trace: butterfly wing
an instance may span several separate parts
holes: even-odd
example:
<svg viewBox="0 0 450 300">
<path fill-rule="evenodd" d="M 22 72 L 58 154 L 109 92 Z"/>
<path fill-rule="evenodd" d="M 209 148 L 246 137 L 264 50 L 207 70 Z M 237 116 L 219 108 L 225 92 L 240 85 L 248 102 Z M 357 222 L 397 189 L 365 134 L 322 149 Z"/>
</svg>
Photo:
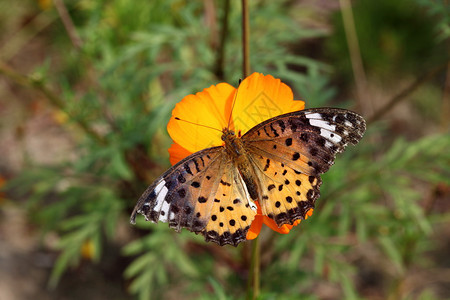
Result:
<svg viewBox="0 0 450 300">
<path fill-rule="evenodd" d="M 293 224 L 294 220 L 303 219 L 310 208 L 314 208 L 315 201 L 319 196 L 319 190 L 321 183 L 320 174 L 326 172 L 334 162 L 336 154 L 343 151 L 348 143 L 355 144 L 362 138 L 366 127 L 364 119 L 356 113 L 344 109 L 326 108 L 320 108 L 294 112 L 275 117 L 255 126 L 242 137 L 258 180 L 261 208 L 263 213 L 274 220 L 278 226 L 285 224 Z"/>
<path fill-rule="evenodd" d="M 220 245 L 231 244 L 235 246 L 246 238 L 247 232 L 256 213 L 256 205 L 251 201 L 247 190 L 237 169 L 229 159 L 223 147 L 213 147 L 195 153 L 182 160 L 167 171 L 150 186 L 146 190 L 140 198 L 131 216 L 131 222 L 135 223 L 137 213 L 144 215 L 146 220 L 168 222 L 170 227 L 178 231 L 182 228 L 186 228 L 190 231 L 204 235 L 206 240 L 215 242 Z"/>
</svg>

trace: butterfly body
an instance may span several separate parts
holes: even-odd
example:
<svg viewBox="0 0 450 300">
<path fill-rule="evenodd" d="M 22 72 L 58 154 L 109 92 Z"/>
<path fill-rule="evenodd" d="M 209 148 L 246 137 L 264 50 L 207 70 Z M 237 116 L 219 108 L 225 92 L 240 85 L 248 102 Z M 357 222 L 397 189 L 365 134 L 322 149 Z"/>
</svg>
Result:
<svg viewBox="0 0 450 300">
<path fill-rule="evenodd" d="M 202 150 L 187 157 L 168 170 L 147 189 L 139 200 L 131 216 L 131 222 L 134 223 L 137 213 L 143 214 L 147 220 L 168 222 L 169 226 L 178 230 L 184 227 L 191 231 L 204 235 L 207 241 L 213 241 L 221 245 L 230 244 L 235 246 L 246 239 L 246 235 L 257 212 L 257 202 L 262 214 L 273 220 L 278 226 L 291 225 L 298 220 L 305 219 L 309 210 L 313 208 L 316 200 L 319 196 L 319 188 L 322 182 L 319 174 L 326 172 L 334 162 L 336 153 L 342 152 L 348 143 L 355 144 L 360 140 L 365 130 L 365 121 L 361 116 L 348 110 L 329 108 L 322 108 L 298 111 L 271 118 L 255 126 L 241 136 L 226 128 L 222 132 L 223 145 Z"/>
<path fill-rule="evenodd" d="M 224 142 L 224 147 L 226 152 L 229 156 L 232 163 L 237 169 L 242 178 L 244 182 L 248 192 L 252 200 L 257 200 L 259 195 L 256 182 L 255 173 L 251 164 L 250 155 L 246 149 L 245 141 L 241 138 L 236 136 L 234 132 L 224 127 L 223 132 L 222 139 Z"/>
</svg>

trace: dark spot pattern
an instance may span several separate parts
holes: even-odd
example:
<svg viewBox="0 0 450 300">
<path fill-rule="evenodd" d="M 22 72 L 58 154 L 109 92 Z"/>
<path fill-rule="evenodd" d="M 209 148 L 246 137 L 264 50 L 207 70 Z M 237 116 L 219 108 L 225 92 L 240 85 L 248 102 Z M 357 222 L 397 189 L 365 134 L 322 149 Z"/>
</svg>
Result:
<svg viewBox="0 0 450 300">
<path fill-rule="evenodd" d="M 275 203 L 275 207 L 279 208 L 281 205 L 280 201 L 276 201 Z"/>
<path fill-rule="evenodd" d="M 278 137 L 279 135 L 275 128 L 274 129 L 273 124 L 270 124 L 270 127 L 272 131 L 273 132 L 275 137 Z"/>
<path fill-rule="evenodd" d="M 195 188 L 199 188 L 200 187 L 200 183 L 196 181 L 195 181 L 191 183 L 191 186 Z"/>
<path fill-rule="evenodd" d="M 309 141 L 309 138 L 307 133 L 301 133 L 300 137 L 300 141 L 301 140 L 306 143 Z"/>
<path fill-rule="evenodd" d="M 187 162 L 184 164 L 184 168 L 187 173 L 191 175 L 193 175 L 193 174 L 190 167 L 189 166 Z"/>
<path fill-rule="evenodd" d="M 192 231 L 197 232 L 201 231 L 203 229 L 204 225 L 201 221 L 197 220 L 196 219 L 193 223 L 192 227 Z"/>
<path fill-rule="evenodd" d="M 217 220 L 217 216 L 216 215 L 212 215 L 211 218 L 212 221 L 216 221 Z"/>
<path fill-rule="evenodd" d="M 288 196 L 287 195 L 286 200 L 288 203 L 292 203 L 293 200 L 292 197 Z"/>
<path fill-rule="evenodd" d="M 198 202 L 201 203 L 206 203 L 207 202 L 207 198 L 206 198 L 202 196 L 201 196 L 199 197 L 198 198 Z"/>
<path fill-rule="evenodd" d="M 292 138 L 287 138 L 285 141 L 286 146 L 291 146 L 292 144 Z"/>
<path fill-rule="evenodd" d="M 199 167 L 199 165 L 196 159 L 191 160 L 193 161 L 197 172 L 200 172 L 201 171 Z"/>
<path fill-rule="evenodd" d="M 267 159 L 266 162 L 266 164 L 263 171 L 265 171 L 263 172 L 267 171 L 268 167 L 269 169 L 270 163 L 270 159 Z"/>
<path fill-rule="evenodd" d="M 177 178 L 180 183 L 185 183 L 186 181 L 185 177 L 181 174 L 179 174 Z"/>
<path fill-rule="evenodd" d="M 280 121 L 279 119 L 278 124 L 280 128 L 282 133 L 284 133 L 286 127 L 283 121 L 281 119 Z"/>
<path fill-rule="evenodd" d="M 268 189 L 269 191 L 273 189 L 274 187 L 275 189 L 275 185 L 274 184 L 270 184 L 268 187 Z"/>
<path fill-rule="evenodd" d="M 169 180 L 165 182 L 165 187 L 166 185 L 167 189 L 171 190 L 172 189 L 176 186 L 176 181 L 174 180 Z"/>
<path fill-rule="evenodd" d="M 292 157 L 292 160 L 296 161 L 297 160 L 300 158 L 300 154 L 297 152 L 295 152 Z"/>
<path fill-rule="evenodd" d="M 326 143 L 326 140 L 323 138 L 321 137 L 317 139 L 316 142 L 320 147 L 324 147 Z"/>
<path fill-rule="evenodd" d="M 219 182 L 223 185 L 227 186 L 231 186 L 231 183 L 226 182 L 222 180 Z"/>
<path fill-rule="evenodd" d="M 182 188 L 177 191 L 180 198 L 185 198 L 186 194 L 186 190 Z"/>
<path fill-rule="evenodd" d="M 295 183 L 296 183 L 297 186 L 300 186 L 301 185 L 301 181 L 297 179 Z"/>
<path fill-rule="evenodd" d="M 229 222 L 230 226 L 235 226 L 236 223 L 234 219 L 231 219 Z"/>
</svg>

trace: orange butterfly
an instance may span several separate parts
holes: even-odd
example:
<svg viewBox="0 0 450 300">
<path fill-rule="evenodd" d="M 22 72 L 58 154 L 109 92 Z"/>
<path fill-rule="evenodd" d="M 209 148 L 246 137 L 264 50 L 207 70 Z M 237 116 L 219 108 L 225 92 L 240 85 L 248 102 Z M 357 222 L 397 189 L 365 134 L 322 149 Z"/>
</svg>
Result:
<svg viewBox="0 0 450 300">
<path fill-rule="evenodd" d="M 334 162 L 336 153 L 342 152 L 348 143 L 357 144 L 364 134 L 366 127 L 364 119 L 356 113 L 344 109 L 328 108 L 317 108 L 290 112 L 270 118 L 258 124 L 243 134 L 231 130 L 230 125 L 222 127 L 221 139 L 224 145 L 211 147 L 194 153 L 184 158 L 168 170 L 149 187 L 140 198 L 131 216 L 131 221 L 134 225 L 137 213 L 144 215 L 146 220 L 168 222 L 171 227 L 178 231 L 182 228 L 204 235 L 206 241 L 212 241 L 221 245 L 230 244 L 235 246 L 248 238 L 248 232 L 258 212 L 267 217 L 279 227 L 294 225 L 311 214 L 316 200 L 319 196 L 319 188 L 322 182 L 320 175 L 328 170 Z M 245 80 L 267 79 L 269 77 L 256 73 Z M 244 81 L 238 88 L 240 94 L 241 87 L 251 85 Z M 237 96 L 236 103 L 242 99 Z"/>
</svg>

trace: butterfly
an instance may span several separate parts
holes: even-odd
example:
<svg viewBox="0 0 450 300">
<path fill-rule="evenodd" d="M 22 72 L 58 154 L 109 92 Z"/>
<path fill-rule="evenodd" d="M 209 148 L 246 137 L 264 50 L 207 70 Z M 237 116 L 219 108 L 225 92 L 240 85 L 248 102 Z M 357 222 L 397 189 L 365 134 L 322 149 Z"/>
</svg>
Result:
<svg viewBox="0 0 450 300">
<path fill-rule="evenodd" d="M 177 231 L 184 227 L 197 234 L 202 234 L 206 240 L 222 245 L 228 244 L 236 246 L 244 240 L 257 212 L 257 201 L 261 209 L 262 214 L 275 221 L 278 226 L 305 219 L 307 212 L 314 207 L 322 181 L 319 175 L 326 172 L 334 162 L 336 154 L 342 152 L 348 143 L 356 145 L 364 134 L 366 127 L 365 120 L 359 115 L 349 110 L 333 108 L 314 108 L 283 114 L 267 120 L 255 126 L 241 136 L 225 127 L 222 132 L 223 146 L 212 147 L 196 152 L 177 163 L 150 185 L 139 199 L 131 215 L 131 223 L 135 223 L 137 214 L 143 214 L 147 220 L 155 222 L 168 222 L 169 226 Z"/>
</svg>

